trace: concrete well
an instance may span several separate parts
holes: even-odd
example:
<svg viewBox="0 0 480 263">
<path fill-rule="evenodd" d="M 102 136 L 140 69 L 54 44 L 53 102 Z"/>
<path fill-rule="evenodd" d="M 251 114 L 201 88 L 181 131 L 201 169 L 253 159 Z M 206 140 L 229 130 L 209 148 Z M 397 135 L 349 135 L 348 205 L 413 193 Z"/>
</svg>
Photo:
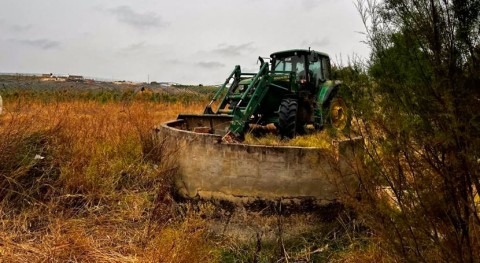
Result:
<svg viewBox="0 0 480 263">
<path fill-rule="evenodd" d="M 278 146 L 264 146 L 240 144 L 229 144 L 221 143 L 221 135 L 204 133 L 197 133 L 182 129 L 187 126 L 184 120 L 176 120 L 162 124 L 158 129 L 158 135 L 166 141 L 170 147 L 176 148 L 179 171 L 175 181 L 179 194 L 186 198 L 218 199 L 246 203 L 258 200 L 284 200 L 301 201 L 307 199 L 315 200 L 316 203 L 327 203 L 337 201 L 339 197 L 339 191 L 348 190 L 354 190 L 358 185 L 352 173 L 353 169 L 352 156 L 360 149 L 362 141 L 360 138 L 335 142 L 332 150 L 317 148 Z"/>
</svg>

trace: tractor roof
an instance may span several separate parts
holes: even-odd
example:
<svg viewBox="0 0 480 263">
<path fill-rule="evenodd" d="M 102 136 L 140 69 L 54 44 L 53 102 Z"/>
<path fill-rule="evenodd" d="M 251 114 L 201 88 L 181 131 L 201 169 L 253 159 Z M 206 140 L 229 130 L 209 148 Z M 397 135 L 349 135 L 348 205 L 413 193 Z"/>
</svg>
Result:
<svg viewBox="0 0 480 263">
<path fill-rule="evenodd" d="M 315 53 L 321 56 L 324 56 L 329 57 L 328 54 L 325 53 L 312 50 L 300 49 L 293 49 L 291 50 L 279 51 L 271 54 L 270 57 L 278 56 L 281 57 L 290 56 L 297 52 L 297 54 L 304 54 Z"/>
</svg>

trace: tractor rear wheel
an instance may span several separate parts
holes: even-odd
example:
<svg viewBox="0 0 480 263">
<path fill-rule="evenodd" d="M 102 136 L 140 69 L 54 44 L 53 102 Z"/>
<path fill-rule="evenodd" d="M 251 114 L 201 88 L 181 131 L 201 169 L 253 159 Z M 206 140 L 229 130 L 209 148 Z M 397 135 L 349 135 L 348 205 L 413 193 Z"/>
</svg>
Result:
<svg viewBox="0 0 480 263">
<path fill-rule="evenodd" d="M 351 118 L 349 110 L 345 102 L 342 97 L 334 97 L 331 101 L 329 106 L 328 113 L 328 120 L 330 124 L 335 130 L 340 131 L 344 131 L 348 129 L 350 125 Z"/>
<path fill-rule="evenodd" d="M 294 138 L 296 134 L 297 130 L 297 120 L 298 102 L 296 99 L 288 98 L 282 100 L 279 109 L 279 124 L 278 126 L 281 137 Z"/>
</svg>

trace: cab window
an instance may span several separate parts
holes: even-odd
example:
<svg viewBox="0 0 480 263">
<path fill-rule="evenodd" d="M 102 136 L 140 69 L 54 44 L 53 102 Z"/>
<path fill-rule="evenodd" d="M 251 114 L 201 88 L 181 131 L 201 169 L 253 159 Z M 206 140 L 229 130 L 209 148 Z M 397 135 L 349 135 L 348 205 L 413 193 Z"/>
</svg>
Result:
<svg viewBox="0 0 480 263">
<path fill-rule="evenodd" d="M 329 59 L 326 57 L 322 57 L 321 60 L 321 64 L 323 79 L 325 80 L 330 79 L 330 66 Z"/>
<path fill-rule="evenodd" d="M 321 62 L 318 58 L 312 55 L 309 60 L 309 71 L 310 71 L 312 75 L 311 78 L 314 82 L 314 83 L 318 83 L 318 81 L 322 79 Z"/>
<path fill-rule="evenodd" d="M 304 65 L 305 61 L 304 60 L 304 56 L 289 56 L 291 57 L 277 58 L 275 62 L 274 71 L 294 71 L 298 73 L 299 72 L 304 70 Z"/>
</svg>

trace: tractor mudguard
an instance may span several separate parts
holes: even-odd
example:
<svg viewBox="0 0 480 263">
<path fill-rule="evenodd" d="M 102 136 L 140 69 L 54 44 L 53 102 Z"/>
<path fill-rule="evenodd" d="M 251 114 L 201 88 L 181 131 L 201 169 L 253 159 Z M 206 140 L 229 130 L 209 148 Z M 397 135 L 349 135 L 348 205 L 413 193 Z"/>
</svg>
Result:
<svg viewBox="0 0 480 263">
<path fill-rule="evenodd" d="M 317 100 L 322 108 L 325 106 L 327 106 L 330 101 L 337 93 L 340 87 L 341 82 L 340 84 L 339 82 L 327 81 L 321 87 Z"/>
<path fill-rule="evenodd" d="M 351 99 L 351 93 L 348 87 L 342 85 L 342 82 L 338 81 L 330 83 L 332 85 L 328 85 L 329 83 L 325 83 L 322 88 L 319 94 L 318 99 L 321 103 L 320 108 L 314 117 L 316 117 L 315 124 L 321 123 L 322 126 L 328 124 L 336 130 L 344 132 L 349 132 L 352 117 L 352 113 L 348 103 Z"/>
<path fill-rule="evenodd" d="M 341 81 L 332 81 L 330 80 L 323 83 L 320 87 L 319 91 L 317 95 L 317 107 L 315 110 L 314 126 L 318 129 L 321 129 L 325 123 L 326 119 L 326 113 L 331 101 L 337 94 L 340 88 Z"/>
</svg>

